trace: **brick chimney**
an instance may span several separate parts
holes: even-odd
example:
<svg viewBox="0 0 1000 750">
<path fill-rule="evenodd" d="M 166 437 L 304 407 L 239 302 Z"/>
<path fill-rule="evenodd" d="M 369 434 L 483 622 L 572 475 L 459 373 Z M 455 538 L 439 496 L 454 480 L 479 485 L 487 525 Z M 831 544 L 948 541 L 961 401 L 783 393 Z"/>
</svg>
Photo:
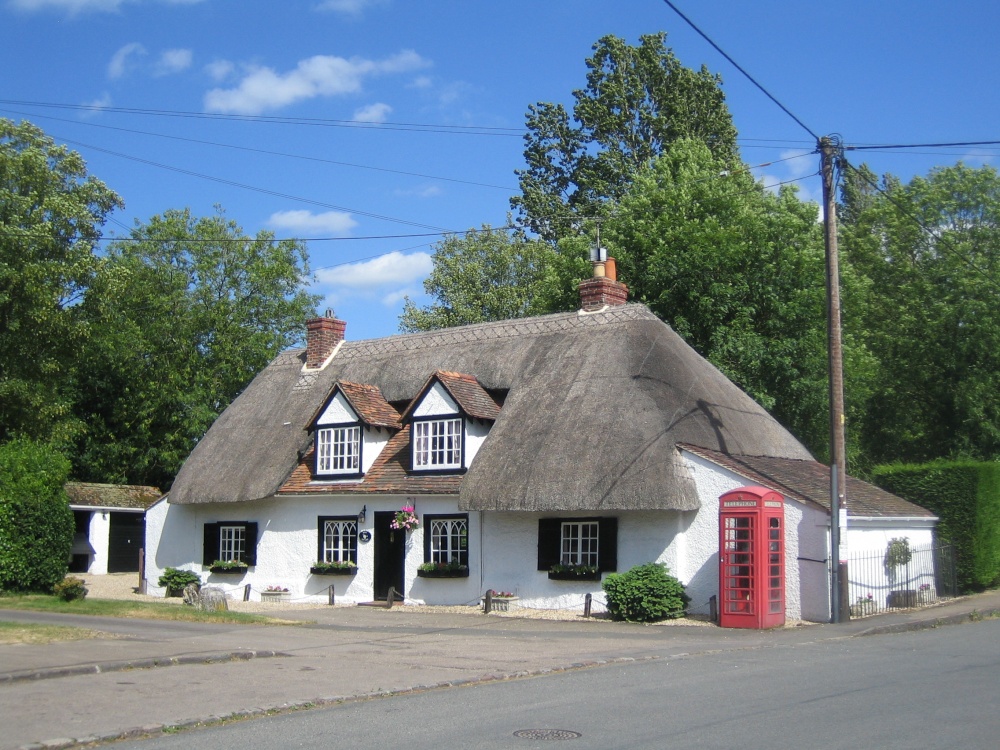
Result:
<svg viewBox="0 0 1000 750">
<path fill-rule="evenodd" d="M 585 312 L 594 312 L 609 306 L 619 306 L 627 303 L 628 289 L 625 284 L 617 280 L 616 264 L 614 258 L 609 258 L 605 261 L 594 261 L 594 276 L 580 283 L 579 288 L 581 300 L 581 309 Z"/>
<path fill-rule="evenodd" d="M 339 343 L 344 340 L 347 322 L 335 319 L 332 309 L 327 309 L 324 316 L 311 319 L 306 322 L 307 334 L 306 369 L 314 369 L 322 367 Z"/>
</svg>

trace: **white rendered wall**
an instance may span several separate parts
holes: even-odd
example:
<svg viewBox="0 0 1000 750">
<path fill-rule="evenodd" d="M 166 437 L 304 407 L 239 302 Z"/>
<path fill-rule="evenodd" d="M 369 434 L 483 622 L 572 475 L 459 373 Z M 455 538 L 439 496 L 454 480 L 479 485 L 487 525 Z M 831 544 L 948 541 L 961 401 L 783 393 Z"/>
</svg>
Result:
<svg viewBox="0 0 1000 750">
<path fill-rule="evenodd" d="M 898 590 L 919 592 L 923 601 L 931 601 L 937 596 L 933 554 L 928 552 L 934 545 L 935 518 L 849 518 L 846 537 L 848 552 L 849 603 L 854 606 L 859 600 L 872 599 L 881 607 L 887 606 L 890 593 Z M 890 540 L 905 538 L 914 553 L 909 563 L 888 571 L 883 563 Z"/>
<path fill-rule="evenodd" d="M 395 511 L 415 500 L 402 496 L 301 496 L 235 504 L 172 505 L 162 500 L 147 512 L 147 549 L 156 550 L 147 557 L 146 577 L 149 594 L 164 595 L 164 589 L 155 585 L 166 566 L 198 572 L 204 584 L 220 586 L 233 598 L 242 598 L 244 585 L 251 584 L 251 600 L 259 600 L 261 591 L 272 585 L 288 588 L 291 600 L 326 603 L 330 584 L 334 586 L 337 602 L 371 601 L 374 597 L 373 579 L 375 539 L 358 543 L 358 572 L 352 576 L 316 576 L 309 572 L 317 557 L 318 517 L 323 516 L 357 516 L 363 505 L 367 506 L 365 523 L 359 526 L 359 531 L 373 531 L 375 511 Z M 413 603 L 450 604 L 477 601 L 481 576 L 476 551 L 480 531 L 478 514 L 469 513 L 470 554 L 470 577 L 455 579 L 425 579 L 417 577 L 417 568 L 423 561 L 423 525 L 407 535 L 404 586 L 406 600 Z M 214 574 L 202 565 L 203 525 L 207 523 L 226 520 L 256 522 L 258 526 L 257 563 L 242 574 Z M 418 515 L 458 513 L 456 498 L 418 497 L 416 503 Z"/>
<path fill-rule="evenodd" d="M 339 390 L 327 407 L 317 420 L 317 425 L 345 424 L 359 421 L 357 414 L 352 409 L 343 394 Z"/>
<path fill-rule="evenodd" d="M 108 512 L 95 511 L 91 513 L 89 529 L 89 540 L 94 552 L 88 572 L 92 574 L 100 575 L 107 574 L 108 570 L 110 534 L 110 516 Z"/>
<path fill-rule="evenodd" d="M 458 414 L 460 409 L 440 382 L 435 382 L 418 404 L 414 410 L 413 416 L 417 418 Z"/>
<path fill-rule="evenodd" d="M 465 422 L 465 442 L 464 459 L 466 468 L 471 466 L 472 461 L 488 435 L 493 423 L 484 423 L 468 418 L 464 420 Z"/>
</svg>

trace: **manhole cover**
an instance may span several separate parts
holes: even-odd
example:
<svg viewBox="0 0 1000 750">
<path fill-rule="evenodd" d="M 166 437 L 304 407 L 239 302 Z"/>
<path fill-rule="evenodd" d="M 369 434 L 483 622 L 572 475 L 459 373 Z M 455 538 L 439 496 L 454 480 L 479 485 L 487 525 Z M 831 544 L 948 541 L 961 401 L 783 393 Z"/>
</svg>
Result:
<svg viewBox="0 0 1000 750">
<path fill-rule="evenodd" d="M 583 735 L 575 731 L 558 729 L 525 729 L 516 731 L 512 734 L 516 737 L 535 740 L 567 740 L 579 738 Z"/>
</svg>

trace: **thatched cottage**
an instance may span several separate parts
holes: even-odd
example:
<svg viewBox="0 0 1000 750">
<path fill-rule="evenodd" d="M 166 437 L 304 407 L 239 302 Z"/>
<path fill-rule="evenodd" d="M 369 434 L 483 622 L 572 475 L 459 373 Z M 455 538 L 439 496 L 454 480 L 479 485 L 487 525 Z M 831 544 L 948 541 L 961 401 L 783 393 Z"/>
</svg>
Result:
<svg viewBox="0 0 1000 750">
<path fill-rule="evenodd" d="M 581 311 L 362 341 L 344 341 L 345 323 L 330 316 L 309 321 L 306 350 L 284 352 L 263 371 L 217 420 L 183 466 L 167 498 L 147 512 L 147 579 L 151 593 L 164 567 L 180 567 L 200 572 L 205 581 L 236 589 L 251 585 L 253 599 L 269 587 L 288 588 L 290 598 L 326 602 L 331 584 L 339 602 L 384 599 L 392 589 L 408 603 L 473 604 L 488 589 L 515 592 L 526 607 L 580 607 L 587 592 L 601 602 L 601 575 L 660 560 L 687 586 L 693 610 L 705 612 L 719 588 L 719 496 L 748 483 L 772 488 L 784 497 L 786 616 L 817 620 L 829 619 L 829 510 L 822 484 L 826 471 L 787 430 L 642 305 L 626 303 L 625 285 L 605 276 L 583 282 Z M 934 518 L 922 509 L 852 479 L 850 488 L 869 499 L 862 512 L 883 535 L 886 520 L 896 519 L 911 539 L 931 534 Z M 411 507 L 416 526 L 400 515 Z"/>
</svg>

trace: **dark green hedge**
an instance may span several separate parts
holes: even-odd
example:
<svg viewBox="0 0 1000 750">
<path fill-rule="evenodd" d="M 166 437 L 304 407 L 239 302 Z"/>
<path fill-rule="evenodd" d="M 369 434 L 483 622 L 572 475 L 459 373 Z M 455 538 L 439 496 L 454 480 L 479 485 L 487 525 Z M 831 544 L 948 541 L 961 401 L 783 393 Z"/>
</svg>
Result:
<svg viewBox="0 0 1000 750">
<path fill-rule="evenodd" d="M 887 490 L 932 511 L 939 516 L 938 539 L 955 545 L 957 556 L 957 572 L 959 589 L 964 592 L 980 590 L 1000 584 L 1000 463 L 969 461 L 941 461 L 919 465 L 896 464 L 878 467 L 873 472 L 873 481 Z"/>
<path fill-rule="evenodd" d="M 26 440 L 17 440 L 0 446 L 0 591 L 33 591 L 51 593 L 53 586 L 62 581 L 66 574 L 74 533 L 74 519 L 64 487 L 70 468 L 69 461 L 48 447 Z"/>
</svg>

